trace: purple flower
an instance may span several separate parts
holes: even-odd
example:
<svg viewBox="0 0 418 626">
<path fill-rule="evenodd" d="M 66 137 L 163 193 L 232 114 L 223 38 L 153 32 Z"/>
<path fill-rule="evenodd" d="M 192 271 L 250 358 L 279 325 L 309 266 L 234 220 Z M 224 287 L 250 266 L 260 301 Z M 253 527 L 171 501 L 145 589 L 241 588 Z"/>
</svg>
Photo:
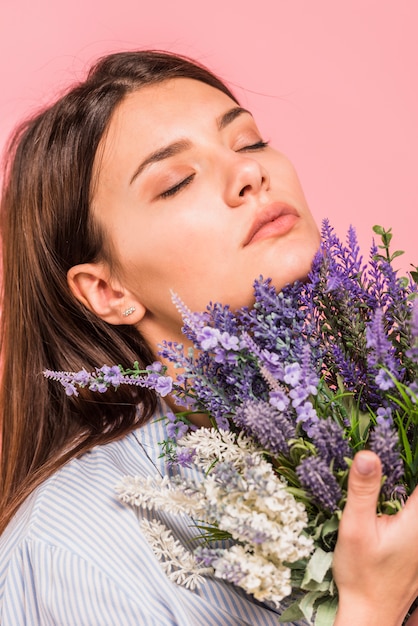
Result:
<svg viewBox="0 0 418 626">
<path fill-rule="evenodd" d="M 154 361 L 154 362 L 146 367 L 146 370 L 151 372 L 160 373 L 163 367 L 162 363 L 159 361 Z"/>
<path fill-rule="evenodd" d="M 384 369 L 380 369 L 377 375 L 376 376 L 375 381 L 378 386 L 381 390 L 385 391 L 395 386 L 395 384 L 390 374 Z"/>
<path fill-rule="evenodd" d="M 199 564 L 205 567 L 212 567 L 217 560 L 223 555 L 225 549 L 219 548 L 208 548 L 203 546 L 199 546 L 194 552 L 196 558 Z"/>
<path fill-rule="evenodd" d="M 287 409 L 290 403 L 290 399 L 285 390 L 277 388 L 270 392 L 269 397 L 269 401 L 271 405 L 275 407 L 278 411 L 283 412 Z"/>
<path fill-rule="evenodd" d="M 73 380 L 76 383 L 80 386 L 86 386 L 89 382 L 91 379 L 91 374 L 84 369 L 80 371 L 75 373 Z"/>
<path fill-rule="evenodd" d="M 277 378 L 277 380 L 284 381 L 284 368 L 280 354 L 272 353 L 266 349 L 262 349 L 259 355 L 260 360 L 267 370 Z"/>
<path fill-rule="evenodd" d="M 414 404 L 417 402 L 418 392 L 418 383 L 414 381 L 406 389 L 406 391 Z"/>
<path fill-rule="evenodd" d="M 376 415 L 377 413 L 377 417 L 376 419 L 377 423 L 381 423 L 382 420 L 387 421 L 392 420 L 392 409 L 389 407 L 379 407 L 377 410 Z"/>
<path fill-rule="evenodd" d="M 79 393 L 74 385 L 70 383 L 64 382 L 63 381 L 63 385 L 65 390 L 65 394 L 68 396 L 77 396 L 80 394 Z"/>
<path fill-rule="evenodd" d="M 214 361 L 217 363 L 234 365 L 237 361 L 237 356 L 235 353 L 225 350 L 224 348 L 216 347 L 214 350 Z"/>
<path fill-rule="evenodd" d="M 338 503 L 342 495 L 340 488 L 335 478 L 326 462 L 321 458 L 314 456 L 304 458 L 296 469 L 296 473 L 303 488 L 312 495 L 313 499 L 322 507 L 332 512 L 338 508 Z"/>
<path fill-rule="evenodd" d="M 187 424 L 180 420 L 176 420 L 175 422 L 169 422 L 167 425 L 167 433 L 170 438 L 176 440 L 176 441 L 186 434 L 188 432 L 189 428 Z"/>
<path fill-rule="evenodd" d="M 398 483 L 400 482 L 403 475 L 403 465 L 399 450 L 399 439 L 397 431 L 393 426 L 392 419 L 380 417 L 369 438 L 370 449 L 378 455 L 382 464 L 382 470 L 383 474 L 386 478 L 382 488 L 382 493 L 388 498 L 393 497 L 393 493 Z"/>
<path fill-rule="evenodd" d="M 184 448 L 181 448 L 177 451 L 176 456 L 176 460 L 177 464 L 183 467 L 191 467 L 192 464 L 195 456 L 195 452 L 192 450 Z"/>
<path fill-rule="evenodd" d="M 325 419 L 317 419 L 311 426 L 309 434 L 317 450 L 319 456 L 329 466 L 333 465 L 334 469 L 345 469 L 347 465 L 345 458 L 352 458 L 352 451 L 347 441 L 344 437 L 344 429 L 336 422 L 331 418 Z"/>
<path fill-rule="evenodd" d="M 365 373 L 360 370 L 360 365 L 351 359 L 349 355 L 345 354 L 340 345 L 336 344 L 331 347 L 331 357 L 335 367 L 342 379 L 348 390 L 355 391 L 363 381 Z"/>
<path fill-rule="evenodd" d="M 197 336 L 201 331 L 203 327 L 207 325 L 208 319 L 208 315 L 205 313 L 192 312 L 181 299 L 177 294 L 173 293 L 172 296 L 172 301 L 181 315 L 183 320 L 183 326 L 182 330 L 184 335 L 189 339 L 194 342 Z"/>
<path fill-rule="evenodd" d="M 123 376 L 119 367 L 115 366 L 110 367 L 105 365 L 98 370 L 98 374 L 103 374 L 103 381 L 112 385 L 117 388 L 121 383 Z"/>
<path fill-rule="evenodd" d="M 203 327 L 197 336 L 197 341 L 201 349 L 206 351 L 211 350 L 217 346 L 219 342 L 220 337 L 220 333 L 218 329 L 215 329 L 208 326 Z"/>
<path fill-rule="evenodd" d="M 284 413 L 277 410 L 267 402 L 260 400 L 247 400 L 241 407 L 237 408 L 236 413 L 233 419 L 236 425 L 250 435 L 251 435 L 265 448 L 269 451 L 276 453 L 280 452 L 284 454 L 288 453 L 288 440 L 295 437 L 295 427 L 289 417 Z"/>
<path fill-rule="evenodd" d="M 237 351 L 239 348 L 239 342 L 240 344 L 238 337 L 231 335 L 226 332 L 222 332 L 219 337 L 219 341 L 224 349 L 227 350 Z"/>
<path fill-rule="evenodd" d="M 387 336 L 384 325 L 384 314 L 382 309 L 378 307 L 371 319 L 371 320 L 366 329 L 366 345 L 370 352 L 368 359 L 370 365 L 373 366 L 380 364 L 386 366 L 389 370 L 394 371 L 395 367 L 393 355 L 393 347 Z"/>
<path fill-rule="evenodd" d="M 302 371 L 300 364 L 296 362 L 285 366 L 284 371 L 284 382 L 295 388 L 297 386 L 300 380 Z"/>
<path fill-rule="evenodd" d="M 301 423 L 303 426 L 303 428 L 308 435 L 311 436 L 312 426 L 318 421 L 318 417 L 315 409 L 310 401 L 307 401 L 302 404 L 297 406 L 296 409 L 297 418 L 296 419 L 297 423 Z"/>
<path fill-rule="evenodd" d="M 159 376 L 155 384 L 154 388 L 157 393 L 163 397 L 171 393 L 173 385 L 173 379 L 169 376 Z"/>
<path fill-rule="evenodd" d="M 302 360 L 301 358 L 302 368 L 301 377 L 302 381 L 301 383 L 309 394 L 316 395 L 319 381 L 319 377 L 316 372 L 312 360 L 315 356 L 312 352 L 311 346 L 307 343 L 303 346 L 302 353 Z M 315 362 L 315 367 L 319 366 Z"/>
<path fill-rule="evenodd" d="M 104 383 L 106 382 L 101 382 L 97 380 L 93 380 L 90 384 L 89 387 L 90 391 L 102 393 L 106 392 L 108 388 L 108 384 Z"/>
<path fill-rule="evenodd" d="M 309 396 L 309 392 L 304 386 L 300 386 L 293 389 L 289 392 L 289 395 L 292 400 L 292 406 L 295 408 L 299 407 Z M 310 402 L 309 404 L 312 406 Z"/>
<path fill-rule="evenodd" d="M 412 307 L 412 311 L 410 325 L 411 344 L 409 349 L 406 353 L 407 356 L 417 363 L 418 363 L 418 297 L 413 302 Z"/>
<path fill-rule="evenodd" d="M 342 281 L 341 277 L 337 274 L 333 274 L 335 275 L 331 275 L 328 277 L 326 291 L 329 292 L 336 291 L 340 286 Z"/>
</svg>

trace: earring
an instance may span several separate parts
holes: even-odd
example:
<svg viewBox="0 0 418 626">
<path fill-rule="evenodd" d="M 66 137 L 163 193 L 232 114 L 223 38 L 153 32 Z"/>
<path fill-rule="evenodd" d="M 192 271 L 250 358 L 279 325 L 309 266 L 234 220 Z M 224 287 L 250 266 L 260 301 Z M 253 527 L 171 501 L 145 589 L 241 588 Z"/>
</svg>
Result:
<svg viewBox="0 0 418 626">
<path fill-rule="evenodd" d="M 136 308 L 133 306 L 132 306 L 128 308 L 123 312 L 123 316 L 127 317 L 131 315 L 131 314 L 135 312 Z"/>
</svg>

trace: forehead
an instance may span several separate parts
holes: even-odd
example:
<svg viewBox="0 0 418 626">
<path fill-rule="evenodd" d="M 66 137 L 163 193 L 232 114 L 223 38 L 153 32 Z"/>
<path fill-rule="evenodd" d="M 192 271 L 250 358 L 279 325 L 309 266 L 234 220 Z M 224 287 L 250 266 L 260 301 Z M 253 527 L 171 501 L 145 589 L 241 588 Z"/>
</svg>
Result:
<svg viewBox="0 0 418 626">
<path fill-rule="evenodd" d="M 106 134 L 108 139 L 120 139 L 122 134 L 140 134 L 143 141 L 164 141 L 168 139 L 167 132 L 174 132 L 178 134 L 187 134 L 187 130 L 195 126 L 200 122 L 216 124 L 217 117 L 232 106 L 236 106 L 236 102 L 220 90 L 194 79 L 182 78 L 174 78 L 152 85 L 146 86 L 128 94 L 116 109 L 112 117 Z"/>
<path fill-rule="evenodd" d="M 158 149 L 162 146 L 184 138 L 192 141 L 204 136 L 208 132 L 217 132 L 217 121 L 222 114 L 238 104 L 223 92 L 207 84 L 194 79 L 182 78 L 173 78 L 156 84 L 143 87 L 128 94 L 116 108 L 111 118 L 107 129 L 99 144 L 94 163 L 93 176 L 96 185 L 103 177 L 119 177 L 136 162 L 149 153 Z"/>
</svg>

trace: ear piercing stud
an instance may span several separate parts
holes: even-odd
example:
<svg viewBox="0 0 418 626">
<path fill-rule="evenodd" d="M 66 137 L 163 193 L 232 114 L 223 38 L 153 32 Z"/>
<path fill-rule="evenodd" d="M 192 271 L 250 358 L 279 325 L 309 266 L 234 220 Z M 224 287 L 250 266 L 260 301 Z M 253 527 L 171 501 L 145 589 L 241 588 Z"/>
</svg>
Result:
<svg viewBox="0 0 418 626">
<path fill-rule="evenodd" d="M 127 317 L 131 315 L 137 309 L 133 306 L 132 306 L 128 308 L 123 312 L 123 316 Z"/>
</svg>

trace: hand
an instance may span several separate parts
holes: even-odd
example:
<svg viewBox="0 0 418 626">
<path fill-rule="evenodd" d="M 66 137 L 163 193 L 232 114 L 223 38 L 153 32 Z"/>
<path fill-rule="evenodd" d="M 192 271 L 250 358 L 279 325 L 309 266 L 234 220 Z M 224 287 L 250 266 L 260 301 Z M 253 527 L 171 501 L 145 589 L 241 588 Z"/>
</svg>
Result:
<svg viewBox="0 0 418 626">
<path fill-rule="evenodd" d="M 355 456 L 349 477 L 348 496 L 340 525 L 333 566 L 334 576 L 339 592 L 339 608 L 334 626 L 400 626 L 410 607 L 418 594 L 418 489 L 411 495 L 402 511 L 392 516 L 376 516 L 376 507 L 381 481 L 381 466 L 378 457 L 370 451 L 362 451 Z M 418 614 L 410 617 L 409 626 L 418 626 Z"/>
</svg>

